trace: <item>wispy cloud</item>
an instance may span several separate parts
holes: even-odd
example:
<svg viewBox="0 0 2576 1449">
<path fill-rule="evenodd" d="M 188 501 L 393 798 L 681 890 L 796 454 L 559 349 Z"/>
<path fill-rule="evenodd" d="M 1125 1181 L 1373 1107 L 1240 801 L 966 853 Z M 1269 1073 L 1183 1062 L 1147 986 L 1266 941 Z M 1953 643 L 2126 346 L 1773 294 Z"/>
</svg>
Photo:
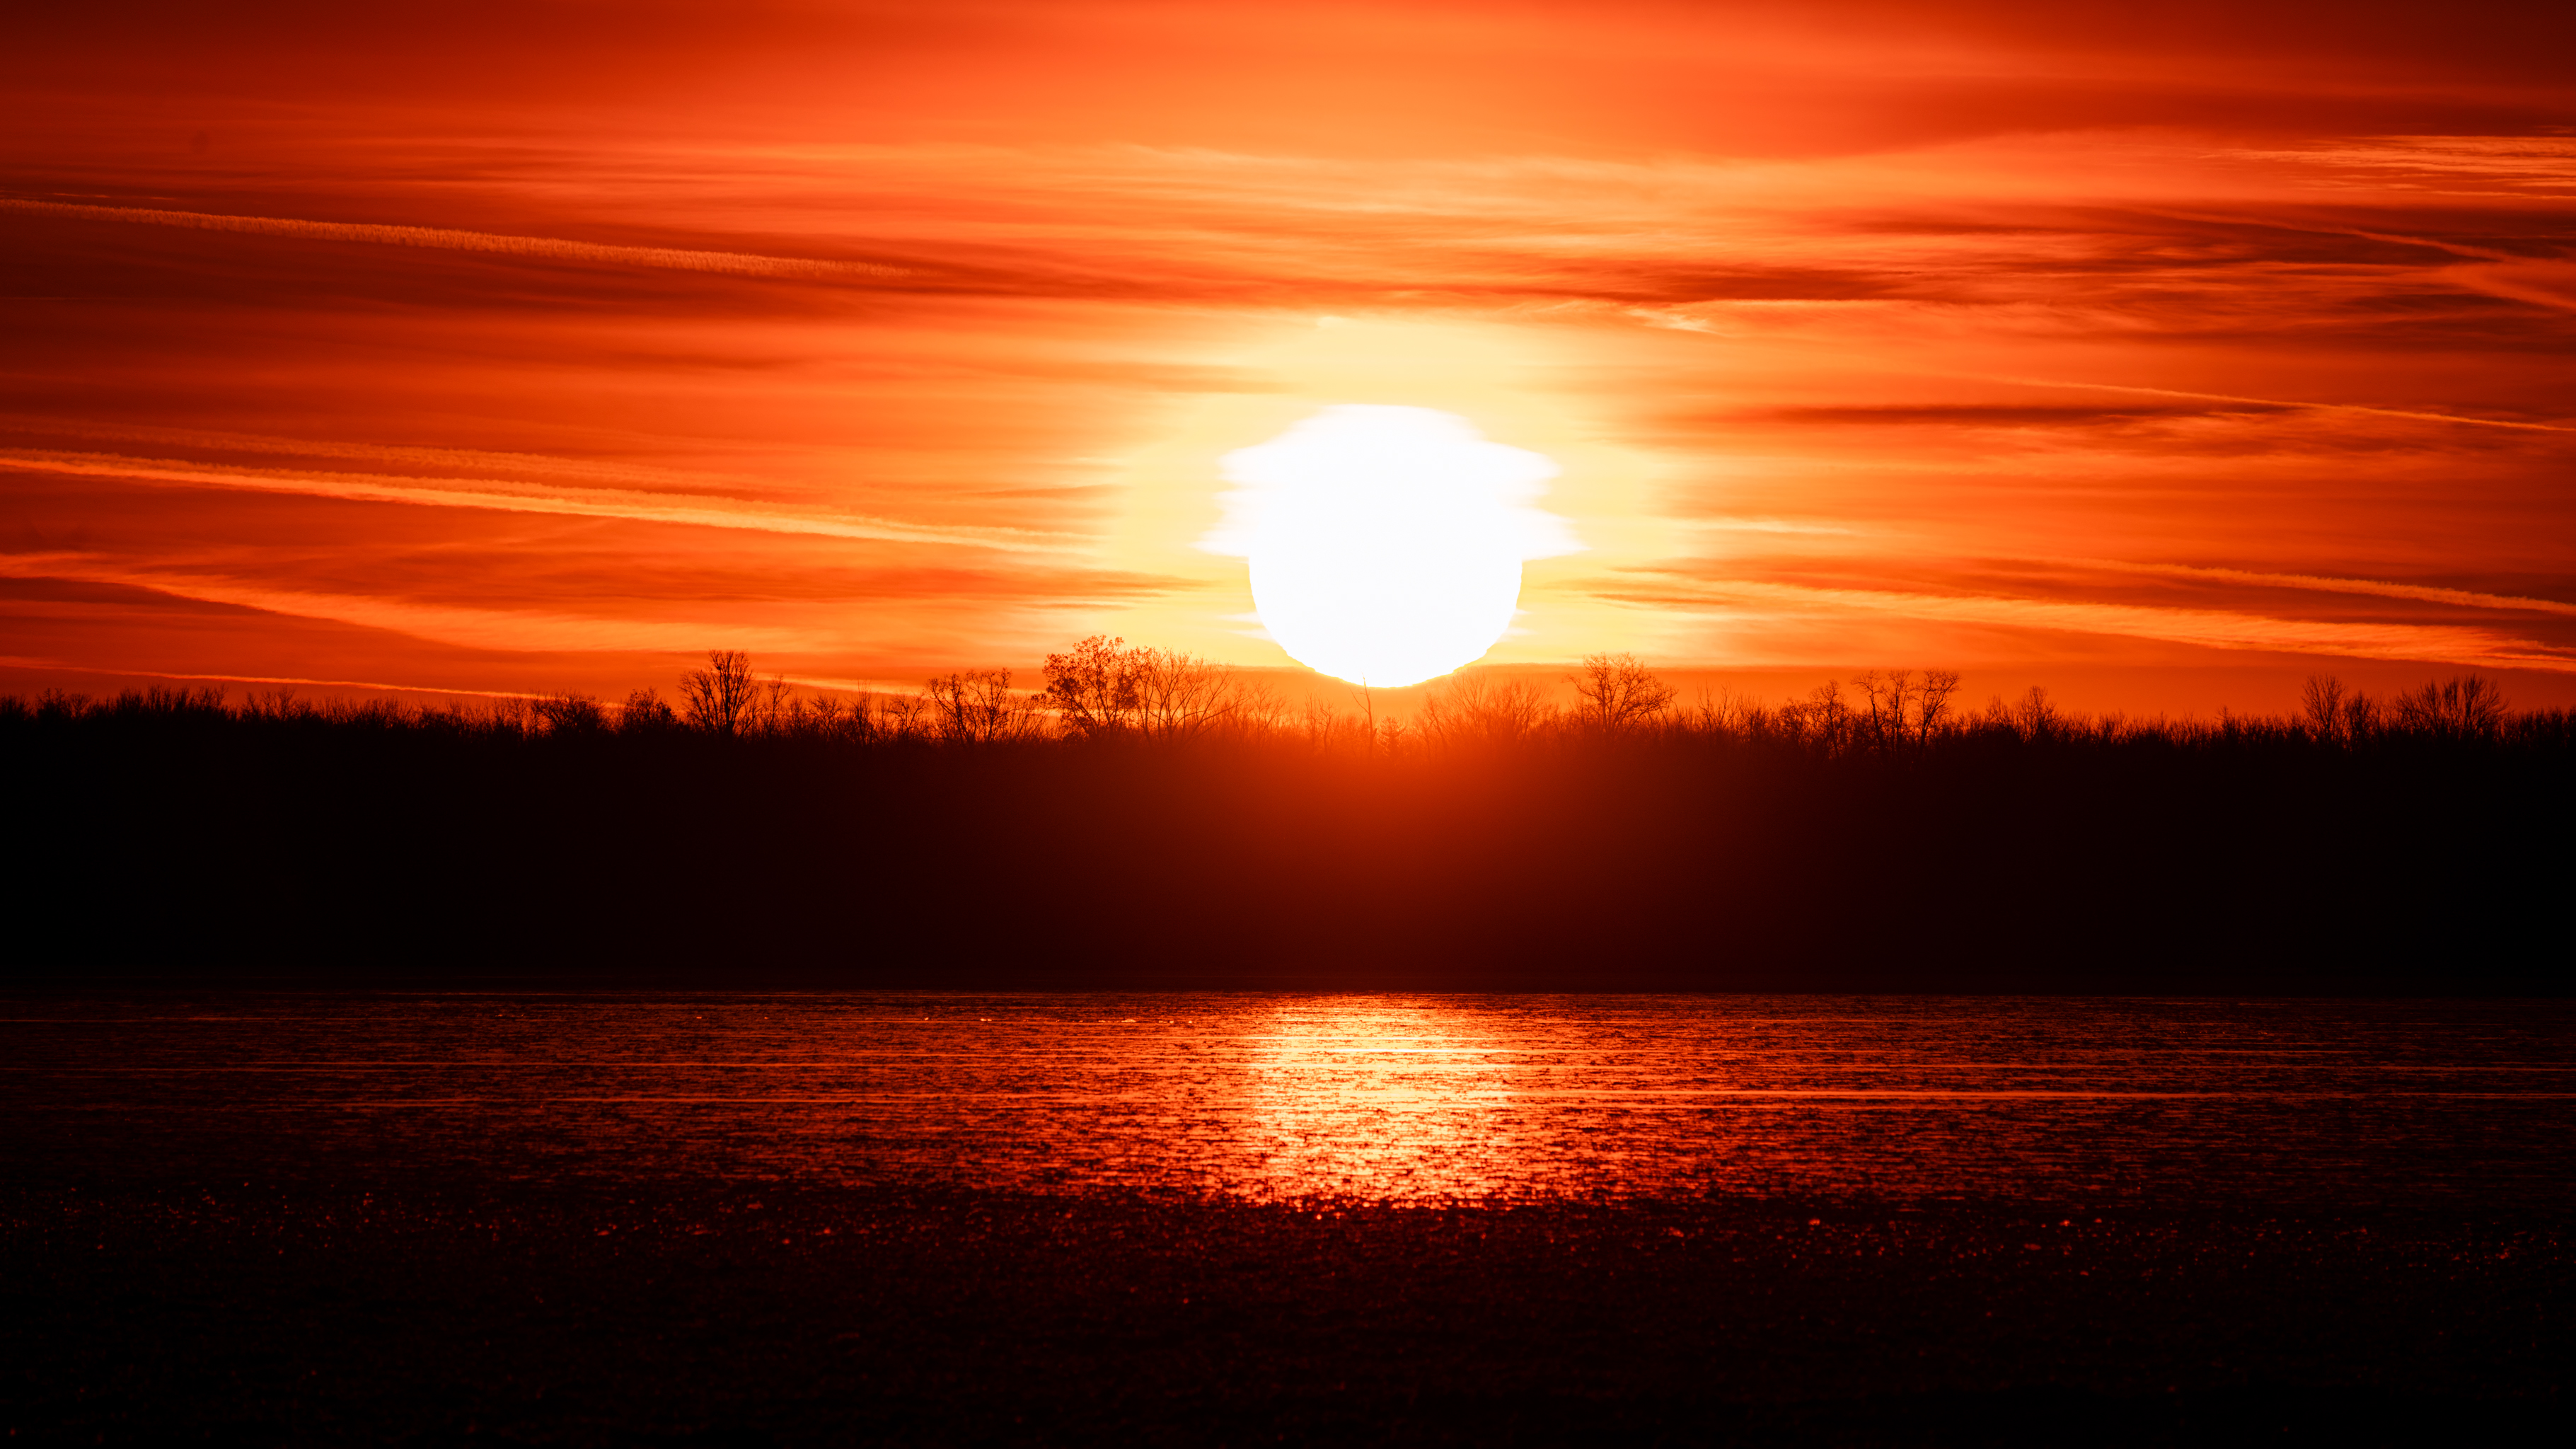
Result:
<svg viewBox="0 0 2576 1449">
<path fill-rule="evenodd" d="M 686 621 L 663 616 L 627 619 L 532 609 L 487 609 L 435 604 L 376 594 L 337 594 L 161 569 L 138 569 L 92 555 L 54 554 L 0 554 L 0 576 L 29 579 L 64 579 L 137 588 L 188 599 L 385 630 L 425 640 L 499 651 L 553 653 L 595 650 L 687 653 L 714 647 L 813 652 L 847 644 L 844 636 L 826 629 Z"/>
<path fill-rule="evenodd" d="M 486 471 L 584 483 L 620 484 L 640 488 L 753 488 L 762 481 L 753 477 L 633 463 L 530 453 L 460 448 L 440 448 L 103 421 L 76 417 L 0 413 L 0 431 L 172 446 L 204 451 L 331 458 L 399 466 Z"/>
<path fill-rule="evenodd" d="M 124 669 L 68 660 L 14 655 L 0 657 L 0 667 L 60 673 L 107 676 L 114 678 L 154 679 L 356 690 L 372 693 L 417 693 L 489 699 L 527 699 L 544 697 L 524 691 L 486 690 L 383 681 L 272 675 L 209 673 Z"/>
<path fill-rule="evenodd" d="M 909 275 L 908 269 L 867 263 L 767 256 L 730 252 L 631 246 L 416 226 L 333 222 L 0 198 L 0 212 L 73 220 L 106 222 L 332 242 L 434 249 L 603 265 L 805 281 L 877 281 Z"/>
<path fill-rule="evenodd" d="M 2495 611 L 2539 613 L 2576 617 L 2576 603 L 2517 595 L 2506 595 L 2385 581 L 2175 564 L 2129 562 L 2101 559 L 2070 559 L 2051 561 L 2109 571 L 2198 579 L 2258 586 L 2405 599 Z"/>
<path fill-rule="evenodd" d="M 2268 409 L 2337 412 L 2429 422 L 2540 432 L 2576 434 L 2576 426 L 2490 418 L 2327 401 L 2278 399 L 2125 384 L 2014 376 L 1998 376 L 1985 379 L 2020 386 L 2180 398 L 2260 407 Z"/>
<path fill-rule="evenodd" d="M 1070 542 L 1032 530 L 917 527 L 890 521 L 750 507 L 725 499 L 601 490 L 575 495 L 496 480 L 463 480 L 234 467 L 111 455 L 0 449 L 0 467 L 157 484 L 293 493 L 358 501 L 560 515 L 688 526 L 1034 553 L 1059 552 Z"/>
<path fill-rule="evenodd" d="M 1753 602 L 1826 612 L 1848 611 L 1901 616 L 1912 619 L 2137 638 L 2228 650 L 2256 650 L 2576 673 L 2576 653 L 2478 628 L 2446 625 L 2366 624 L 2278 617 L 2219 610 L 2162 608 L 2075 600 L 1827 588 L 1763 581 L 1698 581 L 1668 590 L 1604 591 L 1604 595 L 1665 608 L 1727 609 Z"/>
</svg>

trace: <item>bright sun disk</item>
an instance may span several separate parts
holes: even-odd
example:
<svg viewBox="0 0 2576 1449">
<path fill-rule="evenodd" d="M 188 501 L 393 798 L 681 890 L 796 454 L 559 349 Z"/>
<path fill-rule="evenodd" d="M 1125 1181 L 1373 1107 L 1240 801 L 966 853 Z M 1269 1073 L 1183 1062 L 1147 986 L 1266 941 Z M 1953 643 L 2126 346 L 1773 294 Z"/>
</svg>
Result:
<svg viewBox="0 0 2576 1449">
<path fill-rule="evenodd" d="M 1564 520 L 1535 506 L 1559 468 L 1542 454 L 1491 442 L 1463 417 L 1427 408 L 1373 405 L 1328 406 L 1269 442 L 1226 454 L 1222 470 L 1235 489 L 1225 496 L 1226 518 L 1201 547 L 1248 558 L 1255 606 L 1263 625 L 1290 656 L 1321 673 L 1368 686 L 1399 687 L 1446 674 L 1483 656 L 1508 630 L 1517 611 L 1523 561 L 1580 550 Z"/>
</svg>

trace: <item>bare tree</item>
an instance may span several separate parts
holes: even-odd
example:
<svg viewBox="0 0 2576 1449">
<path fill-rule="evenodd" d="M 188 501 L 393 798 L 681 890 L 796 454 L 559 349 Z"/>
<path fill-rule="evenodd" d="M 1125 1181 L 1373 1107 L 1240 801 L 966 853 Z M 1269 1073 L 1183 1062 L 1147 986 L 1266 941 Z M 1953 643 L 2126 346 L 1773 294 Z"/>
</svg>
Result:
<svg viewBox="0 0 2576 1449">
<path fill-rule="evenodd" d="M 1919 688 L 1916 700 L 1916 734 L 1918 743 L 1927 743 L 1937 734 L 1945 732 L 1949 727 L 1952 700 L 1960 684 L 1961 676 L 1957 670 L 1926 670 Z"/>
<path fill-rule="evenodd" d="M 1132 726 L 1138 707 L 1129 651 L 1123 638 L 1096 635 L 1086 638 L 1065 653 L 1048 655 L 1042 668 L 1047 683 L 1042 696 L 1069 732 L 1085 736 L 1112 733 Z"/>
<path fill-rule="evenodd" d="M 1009 690 L 1010 670 L 991 669 L 960 672 L 928 681 L 926 694 L 941 737 L 955 742 L 984 744 L 1032 738 L 1041 733 L 1041 716 L 1034 700 Z"/>
<path fill-rule="evenodd" d="M 1488 669 L 1463 670 L 1427 693 L 1415 724 L 1425 738 L 1447 747 L 1495 747 L 1516 744 L 1539 732 L 1557 713 L 1541 687 L 1527 680 L 1498 681 Z"/>
<path fill-rule="evenodd" d="M 1578 671 L 1569 677 L 1581 702 L 1574 713 L 1577 720 L 1589 728 L 1605 732 L 1619 732 L 1645 724 L 1669 709 L 1676 695 L 1675 689 L 1656 675 L 1633 653 L 1598 653 L 1585 657 Z"/>
<path fill-rule="evenodd" d="M 872 737 L 871 723 L 863 701 L 856 707 L 835 696 L 818 694 L 810 697 L 787 697 L 773 711 L 769 727 L 775 733 L 807 739 L 864 741 Z"/>
<path fill-rule="evenodd" d="M 1909 706 L 1919 701 L 1919 690 L 1909 670 L 1871 670 L 1850 682 L 1862 692 L 1862 707 L 1855 712 L 1855 731 L 1865 745 L 1886 751 L 1905 741 L 1909 734 Z"/>
<path fill-rule="evenodd" d="M 677 715 L 654 689 L 646 688 L 631 692 L 620 708 L 617 727 L 623 732 L 634 732 L 675 727 L 679 722 Z"/>
<path fill-rule="evenodd" d="M 1852 732 L 1852 712 L 1837 680 L 1828 680 L 1811 691 L 1806 699 L 1786 703 L 1777 710 L 1775 718 L 1791 738 L 1819 746 L 1829 752 L 1838 752 L 1847 746 Z"/>
<path fill-rule="evenodd" d="M 1304 744 L 1319 750 L 1332 748 L 1359 730 L 1359 726 L 1326 703 L 1310 698 L 1303 703 L 1299 715 L 1299 732 Z"/>
<path fill-rule="evenodd" d="M 1738 695 L 1727 689 L 1712 690 L 1704 685 L 1698 691 L 1698 700 L 1689 713 L 1688 723 L 1692 729 L 1707 735 L 1725 735 L 1749 732 L 1755 712 L 1760 709 L 1758 702 Z"/>
<path fill-rule="evenodd" d="M 793 696 L 793 687 L 780 675 L 774 675 L 769 679 L 755 683 L 751 702 L 745 712 L 746 732 L 762 734 L 783 733 L 792 728 L 801 709 Z"/>
<path fill-rule="evenodd" d="M 576 734 L 595 733 L 606 729 L 606 715 L 599 701 L 589 696 L 573 692 L 542 697 L 531 704 L 535 716 L 548 734 Z"/>
<path fill-rule="evenodd" d="M 1233 670 L 1191 655 L 1151 648 L 1134 651 L 1132 666 L 1138 726 L 1149 738 L 1172 739 L 1194 738 L 1222 729 L 1235 720 L 1244 698 Z"/>
<path fill-rule="evenodd" d="M 2348 725 L 2345 715 L 2345 690 L 2337 677 L 2313 675 L 2306 677 L 2302 693 L 2303 713 L 2310 731 L 2320 740 L 2337 741 L 2347 738 Z"/>
<path fill-rule="evenodd" d="M 1088 737 L 1131 731 L 1153 740 L 1194 738 L 1238 724 L 1253 710 L 1270 719 L 1279 711 L 1274 695 L 1245 685 L 1231 669 L 1192 655 L 1144 646 L 1128 646 L 1122 638 L 1092 635 L 1067 652 L 1049 656 L 1044 665 L 1047 684 L 1041 698 L 1069 731 Z"/>
<path fill-rule="evenodd" d="M 2491 738 L 2501 730 L 2505 714 L 2505 701 L 2499 686 L 2480 676 L 2468 674 L 2399 695 L 2392 704 L 2396 724 L 2401 729 L 2451 739 Z"/>
<path fill-rule="evenodd" d="M 901 741 L 927 739 L 932 733 L 932 718 L 928 700 L 922 695 L 886 695 L 875 699 L 875 713 L 878 731 L 882 738 Z"/>
<path fill-rule="evenodd" d="M 738 650 L 713 650 L 708 655 L 710 668 L 689 671 L 682 678 L 687 722 L 695 728 L 730 737 L 742 733 L 754 703 L 755 687 L 748 654 Z"/>
<path fill-rule="evenodd" d="M 2012 707 L 2011 717 L 2014 728 L 2026 739 L 2046 738 L 2062 732 L 2066 718 L 2049 699 L 2047 689 L 2033 684 L 2022 699 Z"/>
</svg>

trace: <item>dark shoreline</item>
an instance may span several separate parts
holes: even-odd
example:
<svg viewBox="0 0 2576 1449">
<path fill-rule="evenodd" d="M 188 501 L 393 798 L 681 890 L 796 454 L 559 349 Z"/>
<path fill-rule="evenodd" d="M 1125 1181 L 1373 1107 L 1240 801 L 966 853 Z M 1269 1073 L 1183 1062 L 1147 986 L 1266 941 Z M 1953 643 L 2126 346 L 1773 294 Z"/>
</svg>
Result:
<svg viewBox="0 0 2576 1449">
<path fill-rule="evenodd" d="M 1273 1027 L 1180 1024 L 1124 1039 L 1072 1030 L 1147 1015 L 1153 997 L 807 1003 L 710 992 L 637 1003 L 590 997 L 423 1002 L 345 991 L 287 1000 L 226 994 L 14 998 L 0 1118 L 0 1424 L 29 1442 L 728 1444 L 2210 1443 L 2504 1440 L 2563 1415 L 2576 1348 L 2576 1224 L 2565 1165 L 2566 1008 L 2371 1008 L 1752 1002 L 1700 1057 L 1775 1084 L 1904 1070 L 1897 1088 L 1970 1066 L 1999 1102 L 1724 1118 L 1645 1103 L 1662 1078 L 1530 1093 L 1527 1110 L 1482 1120 L 1501 1175 L 1437 1170 L 1445 1122 L 1365 1105 L 1399 1079 L 1350 1080 L 1313 1055 L 1268 1089 L 1272 1129 L 1196 1134 Z M 1613 1060 L 1660 1061 L 1656 1032 L 1706 1006 L 1572 998 L 1541 1012 L 1460 1002 L 1459 1016 L 1574 1023 L 1491 1040 L 1577 1073 Z M 1298 1135 L 1409 1142 L 1422 1178 L 1337 1174 Z M 2032 1090 L 2094 1058 L 2127 1107 L 2088 1115 Z M 1120 1177 L 1130 1153 L 1157 1170 L 1228 1161 L 1216 1176 Z M 2192 1109 L 2194 1072 L 2254 1072 Z M 1003 1119 L 947 1115 L 977 1093 L 1012 1095 Z M 1274 1012 L 1201 998 L 1185 1014 Z M 1867 1025 L 1790 1030 L 1800 1015 Z"/>
<path fill-rule="evenodd" d="M 1294 739 L 956 741 L 563 729 L 460 717 L 241 713 L 140 703 L 0 716 L 0 748 L 20 784 L 21 865 L 0 887 L 18 931 L 12 981 L 453 985 L 466 980 L 852 988 L 2014 992 L 2059 994 L 2560 995 L 2576 983 L 2563 957 L 2530 947 L 2559 935 L 2557 902 L 2576 867 L 2576 733 L 2560 715 L 2513 716 L 2490 734 L 2328 736 L 2284 720 L 2185 728 L 2086 722 L 1996 723 L 1882 747 L 1720 730 L 1554 736 L 1508 748 L 1423 748 L 1392 756 Z"/>
<path fill-rule="evenodd" d="M 38 1439 L 133 1442 L 212 1435 L 306 1442 L 793 1443 L 1446 1443 L 1697 1440 L 1712 1434 L 1781 1443 L 2180 1442 L 2475 1434 L 2553 1416 L 2567 1389 L 2575 1263 L 2565 1221 L 2047 1210 L 2008 1204 L 1625 1203 L 1323 1208 L 975 1193 L 892 1193 L 782 1184 L 390 1187 L 17 1189 L 4 1207 L 15 1430 Z"/>
</svg>

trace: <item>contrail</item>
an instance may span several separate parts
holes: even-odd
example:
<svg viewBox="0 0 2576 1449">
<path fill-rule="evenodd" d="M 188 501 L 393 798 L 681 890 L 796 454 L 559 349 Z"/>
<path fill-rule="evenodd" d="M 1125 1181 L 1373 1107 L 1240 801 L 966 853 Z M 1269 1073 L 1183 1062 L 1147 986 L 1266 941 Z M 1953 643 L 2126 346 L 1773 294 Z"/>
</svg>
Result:
<svg viewBox="0 0 2576 1449">
<path fill-rule="evenodd" d="M 693 652 L 710 644 L 791 651 L 828 650 L 842 641 L 811 630 L 715 625 L 682 621 L 620 619 L 600 616 L 416 604 L 396 598 L 304 591 L 166 571 L 139 570 L 102 564 L 89 554 L 0 554 L 0 577 L 73 579 L 112 584 L 294 617 L 321 619 L 441 642 L 508 651 L 595 650 Z"/>
<path fill-rule="evenodd" d="M 2140 563 L 2100 559 L 2068 558 L 2036 561 L 2123 572 L 2204 578 L 2255 585 L 2408 599 L 2478 608 L 2576 616 L 2576 604 L 2563 601 L 2367 580 L 2172 564 Z"/>
<path fill-rule="evenodd" d="M 294 493 L 352 500 L 588 517 L 904 543 L 927 543 L 1033 553 L 1056 552 L 1068 545 L 1027 530 L 935 529 L 879 520 L 751 510 L 727 499 L 603 490 L 595 497 L 566 497 L 538 491 L 514 491 L 508 482 L 217 467 L 183 461 L 0 448 L 0 467 L 156 483 Z"/>
<path fill-rule="evenodd" d="M 0 198 L 0 211 L 74 219 L 150 225 L 196 230 L 461 251 L 524 257 L 791 280 L 884 279 L 910 275 L 909 269 L 873 264 L 667 248 L 627 246 L 416 226 L 328 222 Z"/>
<path fill-rule="evenodd" d="M 174 446 L 209 451 L 334 458 L 380 464 L 517 473 L 582 482 L 699 489 L 760 485 L 759 478 L 631 463 L 469 449 L 337 441 L 20 414 L 0 413 L 0 431 Z"/>
<path fill-rule="evenodd" d="M 2483 630 L 2456 626 L 2352 625 L 2225 612 L 2024 598 L 1828 588 L 1752 581 L 1698 581 L 1695 599 L 1639 595 L 1636 602 L 1714 605 L 1758 599 L 1835 606 L 1916 617 L 2164 640 L 2227 649 L 2249 649 L 2576 673 L 2576 659 L 2533 641 L 2497 637 Z"/>
<path fill-rule="evenodd" d="M 466 689 L 424 685 L 279 676 L 268 676 L 117 669 L 21 656 L 0 656 L 0 667 L 59 670 L 64 672 L 144 679 L 164 679 L 358 689 L 387 692 L 425 693 L 503 699 L 542 699 L 546 695 L 524 692 Z"/>
<path fill-rule="evenodd" d="M 2248 404 L 2277 408 L 2342 411 L 2417 420 L 2551 433 L 2576 433 L 2576 427 L 2560 424 L 2532 423 L 2340 403 L 2271 399 L 2141 386 L 1987 375 L 1970 375 L 1976 380 L 2055 389 L 2090 390 Z"/>
<path fill-rule="evenodd" d="M 2166 219 L 2325 236 L 2345 236 L 2446 252 L 2460 256 L 2489 260 L 2514 260 L 2516 255 L 2498 250 L 2432 238 L 2267 217 L 2191 211 L 2158 207 L 2138 207 L 2136 214 Z"/>
</svg>

